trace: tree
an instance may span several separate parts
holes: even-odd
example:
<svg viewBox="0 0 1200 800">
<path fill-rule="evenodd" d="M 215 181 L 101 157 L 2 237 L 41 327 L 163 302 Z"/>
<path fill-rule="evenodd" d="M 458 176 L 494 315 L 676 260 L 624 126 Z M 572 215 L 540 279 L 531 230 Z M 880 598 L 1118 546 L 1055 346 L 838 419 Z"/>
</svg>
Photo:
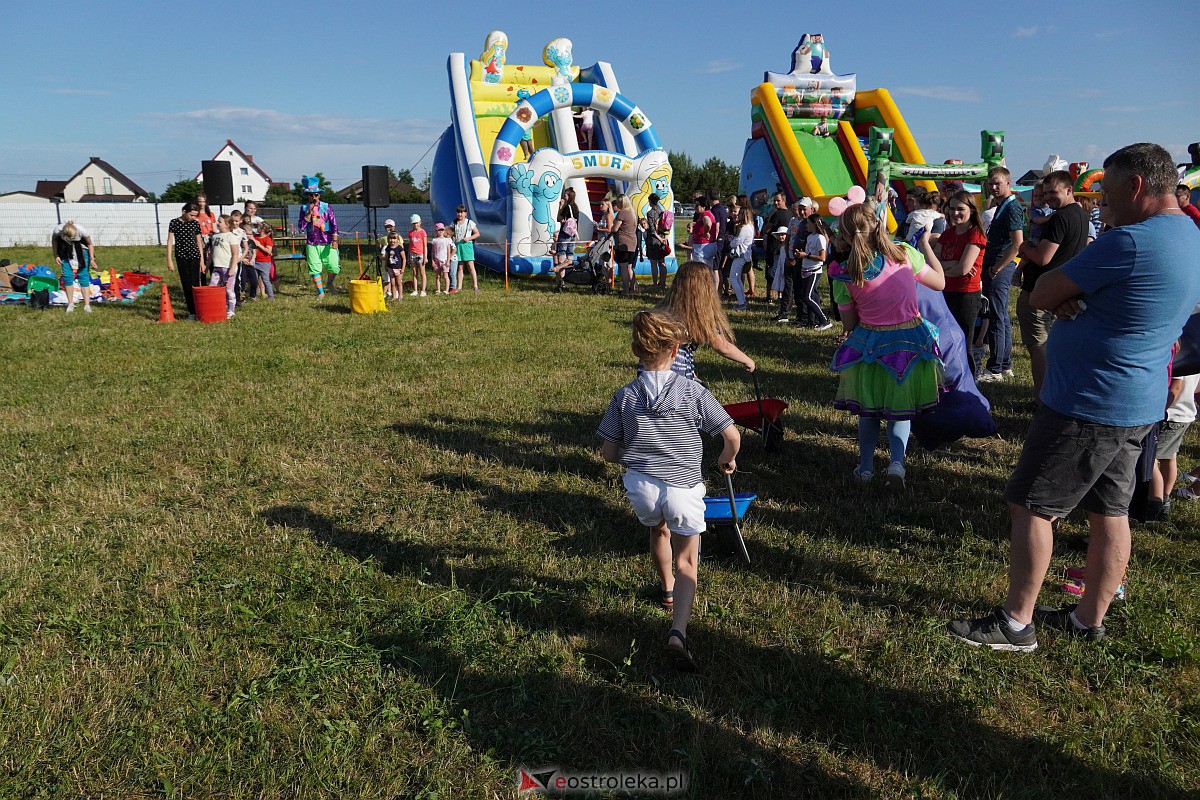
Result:
<svg viewBox="0 0 1200 800">
<path fill-rule="evenodd" d="M 263 205 L 271 207 L 280 207 L 288 205 L 297 205 L 301 203 L 301 196 L 296 193 L 286 185 L 272 184 L 268 189 L 264 196 Z"/>
<path fill-rule="evenodd" d="M 171 183 L 157 200 L 163 203 L 184 203 L 194 201 L 197 195 L 203 193 L 203 184 L 199 181 L 192 178 Z"/>
<path fill-rule="evenodd" d="M 415 181 L 410 170 L 408 169 L 402 169 L 398 171 L 388 166 L 388 172 L 390 177 L 397 180 L 411 185 L 415 185 Z"/>
<path fill-rule="evenodd" d="M 714 193 L 723 198 L 737 193 L 740 176 L 740 167 L 728 164 L 715 157 L 710 157 L 701 165 L 696 164 L 691 157 L 684 153 L 669 152 L 668 157 L 673 171 L 672 188 L 676 198 L 682 202 L 690 202 L 698 192 L 710 197 Z"/>
</svg>

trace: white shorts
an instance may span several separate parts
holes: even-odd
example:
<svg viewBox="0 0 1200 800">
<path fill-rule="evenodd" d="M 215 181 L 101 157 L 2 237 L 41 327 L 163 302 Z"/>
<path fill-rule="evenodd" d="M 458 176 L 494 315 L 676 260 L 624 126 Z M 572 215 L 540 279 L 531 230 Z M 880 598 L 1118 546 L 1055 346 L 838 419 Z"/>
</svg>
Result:
<svg viewBox="0 0 1200 800">
<path fill-rule="evenodd" d="M 634 513 L 642 524 L 652 527 L 664 522 L 672 533 L 687 536 L 699 534 L 706 530 L 704 497 L 705 489 L 703 482 L 689 488 L 668 485 L 662 481 L 634 470 L 627 470 L 623 482 Z"/>
</svg>

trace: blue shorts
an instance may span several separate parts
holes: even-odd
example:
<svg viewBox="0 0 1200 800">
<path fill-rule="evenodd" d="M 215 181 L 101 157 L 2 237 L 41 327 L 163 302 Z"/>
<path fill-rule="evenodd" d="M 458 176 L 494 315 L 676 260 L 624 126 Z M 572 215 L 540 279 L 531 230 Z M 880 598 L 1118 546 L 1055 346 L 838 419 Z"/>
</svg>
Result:
<svg viewBox="0 0 1200 800">
<path fill-rule="evenodd" d="M 568 236 L 564 235 L 559 237 L 556 246 L 556 254 L 563 256 L 573 256 L 575 247 L 577 239 L 577 235 Z"/>
<path fill-rule="evenodd" d="M 91 280 L 86 257 L 77 269 L 75 265 L 76 260 L 68 259 L 62 259 L 62 275 L 64 286 L 71 286 L 74 282 L 78 281 L 81 286 L 86 286 L 90 284 Z"/>
</svg>

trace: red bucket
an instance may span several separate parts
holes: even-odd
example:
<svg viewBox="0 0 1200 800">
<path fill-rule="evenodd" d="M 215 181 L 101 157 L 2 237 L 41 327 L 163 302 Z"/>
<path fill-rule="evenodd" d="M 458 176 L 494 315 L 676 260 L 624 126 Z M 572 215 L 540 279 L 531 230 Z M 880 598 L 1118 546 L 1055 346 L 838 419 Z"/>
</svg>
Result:
<svg viewBox="0 0 1200 800">
<path fill-rule="evenodd" d="M 193 297 L 196 316 L 200 322 L 209 323 L 223 322 L 227 320 L 227 299 L 226 288 L 222 286 L 198 286 L 193 288 Z"/>
</svg>

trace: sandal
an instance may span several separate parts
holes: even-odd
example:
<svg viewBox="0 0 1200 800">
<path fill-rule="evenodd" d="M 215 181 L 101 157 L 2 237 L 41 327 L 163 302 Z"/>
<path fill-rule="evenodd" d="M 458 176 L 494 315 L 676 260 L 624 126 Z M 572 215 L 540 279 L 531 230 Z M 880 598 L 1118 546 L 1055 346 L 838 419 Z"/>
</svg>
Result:
<svg viewBox="0 0 1200 800">
<path fill-rule="evenodd" d="M 674 599 L 673 594 L 673 590 L 663 590 L 661 594 L 660 602 L 662 609 L 670 614 L 673 610 L 673 605 Z"/>
<path fill-rule="evenodd" d="M 677 671 L 689 673 L 694 673 L 698 671 L 698 666 L 691 652 L 687 638 L 678 629 L 672 629 L 669 634 L 667 644 L 664 648 L 668 658 Z M 677 638 L 682 646 L 676 647 L 670 643 L 672 638 Z"/>
</svg>

